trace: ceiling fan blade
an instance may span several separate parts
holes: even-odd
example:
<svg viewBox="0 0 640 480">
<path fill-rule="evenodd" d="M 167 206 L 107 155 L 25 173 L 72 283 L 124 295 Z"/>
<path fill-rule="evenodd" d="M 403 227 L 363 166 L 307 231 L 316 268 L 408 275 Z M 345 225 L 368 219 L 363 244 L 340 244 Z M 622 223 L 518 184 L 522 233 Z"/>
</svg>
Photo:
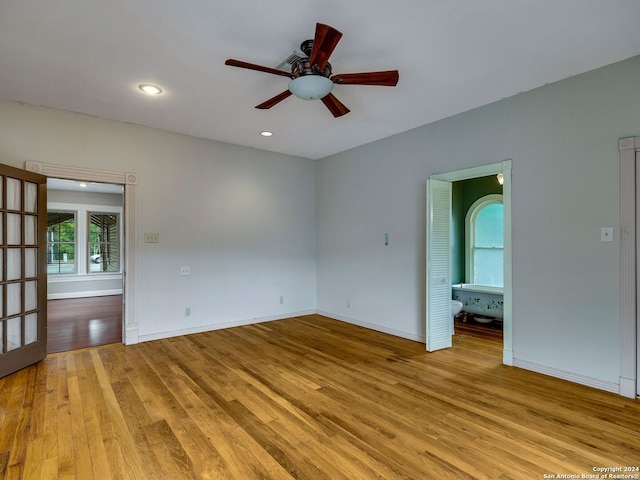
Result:
<svg viewBox="0 0 640 480">
<path fill-rule="evenodd" d="M 238 60 L 233 59 L 229 59 L 225 61 L 225 65 L 233 66 L 252 70 L 264 72 L 287 77 L 289 78 L 293 78 L 293 75 L 289 72 L 284 71 L 273 68 L 268 67 L 254 64 Z"/>
<path fill-rule="evenodd" d="M 272 107 L 290 96 L 291 92 L 287 90 L 256 106 L 255 108 L 260 109 L 268 109 Z"/>
<path fill-rule="evenodd" d="M 317 22 L 313 46 L 310 56 L 310 65 L 317 65 L 318 71 L 323 71 L 331 54 L 342 36 L 342 33 L 332 27 Z"/>
<path fill-rule="evenodd" d="M 331 93 L 322 98 L 321 99 L 325 106 L 330 110 L 334 117 L 339 117 L 345 115 L 351 111 L 343 104 Z"/>
<path fill-rule="evenodd" d="M 389 71 L 371 72 L 333 75 L 331 79 L 335 84 L 354 85 L 363 85 L 386 86 L 397 86 L 399 75 L 397 70 L 391 70 Z"/>
</svg>

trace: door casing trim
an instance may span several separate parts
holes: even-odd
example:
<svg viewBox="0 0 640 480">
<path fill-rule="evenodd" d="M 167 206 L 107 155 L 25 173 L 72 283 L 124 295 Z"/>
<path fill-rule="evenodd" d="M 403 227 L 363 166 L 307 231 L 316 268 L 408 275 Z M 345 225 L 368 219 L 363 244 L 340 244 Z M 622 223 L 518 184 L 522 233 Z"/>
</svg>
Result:
<svg viewBox="0 0 640 480">
<path fill-rule="evenodd" d="M 514 359 L 512 339 L 513 335 L 512 290 L 512 248 L 511 225 L 511 198 L 512 160 L 508 159 L 500 162 L 444 173 L 431 175 L 431 178 L 452 182 L 485 176 L 502 173 L 504 178 L 503 189 L 503 211 L 505 231 L 504 242 L 504 301 L 503 312 L 504 316 L 503 323 L 503 364 L 513 366 Z"/>
<path fill-rule="evenodd" d="M 136 227 L 137 209 L 137 191 L 138 177 L 136 173 L 128 172 L 119 172 L 30 161 L 25 161 L 25 170 L 51 177 L 65 179 L 90 181 L 123 185 L 124 191 L 124 268 L 123 272 L 124 282 L 123 291 L 124 295 L 123 310 L 123 343 L 127 345 L 139 343 L 139 331 L 137 315 L 137 231 Z"/>
</svg>

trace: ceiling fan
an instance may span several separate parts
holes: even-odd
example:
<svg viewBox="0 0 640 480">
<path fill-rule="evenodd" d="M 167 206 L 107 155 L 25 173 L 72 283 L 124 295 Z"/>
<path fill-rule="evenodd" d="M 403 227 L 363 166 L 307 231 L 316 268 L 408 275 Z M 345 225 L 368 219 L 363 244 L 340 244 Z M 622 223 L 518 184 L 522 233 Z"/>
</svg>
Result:
<svg viewBox="0 0 640 480">
<path fill-rule="evenodd" d="M 301 99 L 312 100 L 320 99 L 333 115 L 337 117 L 347 114 L 350 110 L 331 93 L 334 84 L 353 85 L 396 86 L 399 76 L 397 70 L 332 75 L 332 69 L 328 60 L 343 34 L 329 25 L 317 23 L 314 38 L 303 42 L 299 48 L 307 56 L 297 59 L 293 64 L 290 72 L 233 59 L 229 59 L 224 63 L 228 65 L 287 77 L 291 79 L 287 90 L 254 107 L 260 109 L 269 109 L 293 94 Z"/>
</svg>

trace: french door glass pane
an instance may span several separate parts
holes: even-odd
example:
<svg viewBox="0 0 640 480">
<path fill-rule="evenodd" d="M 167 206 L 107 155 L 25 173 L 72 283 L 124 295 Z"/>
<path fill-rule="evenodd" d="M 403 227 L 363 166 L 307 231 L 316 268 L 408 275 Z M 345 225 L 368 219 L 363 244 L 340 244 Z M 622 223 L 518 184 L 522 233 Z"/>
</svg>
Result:
<svg viewBox="0 0 640 480">
<path fill-rule="evenodd" d="M 37 184 L 29 182 L 25 182 L 24 185 L 25 190 L 24 193 L 25 198 L 24 203 L 24 211 L 32 213 L 37 213 L 37 200 L 38 188 Z"/>
<path fill-rule="evenodd" d="M 4 321 L 0 321 L 0 354 L 6 353 L 4 351 L 4 340 L 3 342 L 4 336 L 4 326 L 5 322 Z"/>
<path fill-rule="evenodd" d="M 22 312 L 21 297 L 21 283 L 11 283 L 6 285 L 7 295 L 7 316 L 15 315 Z"/>
<path fill-rule="evenodd" d="M 25 287 L 25 311 L 29 311 L 33 310 L 37 308 L 37 281 L 28 281 L 24 283 Z"/>
<path fill-rule="evenodd" d="M 24 243 L 28 245 L 37 245 L 37 217 L 32 215 L 26 215 L 24 218 Z"/>
<path fill-rule="evenodd" d="M 7 244 L 12 245 L 17 245 L 21 244 L 21 215 L 8 213 L 7 216 Z"/>
<path fill-rule="evenodd" d="M 22 271 L 21 252 L 21 248 L 7 248 L 7 263 L 6 280 L 16 280 L 22 278 Z"/>
<path fill-rule="evenodd" d="M 37 313 L 26 315 L 25 320 L 25 345 L 27 345 L 36 342 L 38 339 L 38 317 Z"/>
<path fill-rule="evenodd" d="M 21 347 L 21 317 L 18 317 L 7 320 L 7 352 Z"/>
<path fill-rule="evenodd" d="M 37 248 L 27 248 L 24 250 L 25 254 L 24 274 L 26 278 L 31 278 L 37 276 Z"/>
<path fill-rule="evenodd" d="M 4 176 L 1 176 L 0 174 L 0 208 L 3 208 L 4 206 L 4 200 L 3 189 L 4 181 L 3 183 Z"/>
<path fill-rule="evenodd" d="M 22 206 L 21 197 L 21 186 L 22 182 L 18 179 L 7 177 L 7 190 L 6 194 L 7 200 L 7 209 L 12 210 L 21 210 Z"/>
</svg>

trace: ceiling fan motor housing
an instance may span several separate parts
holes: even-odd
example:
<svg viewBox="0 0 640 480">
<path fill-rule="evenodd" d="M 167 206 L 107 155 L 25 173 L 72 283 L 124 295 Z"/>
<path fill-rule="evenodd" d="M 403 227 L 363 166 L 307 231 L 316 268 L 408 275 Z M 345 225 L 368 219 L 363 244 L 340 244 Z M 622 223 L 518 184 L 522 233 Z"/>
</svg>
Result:
<svg viewBox="0 0 640 480">
<path fill-rule="evenodd" d="M 301 43 L 300 48 L 301 51 L 308 57 L 310 57 L 312 52 L 314 43 L 314 39 L 308 39 Z"/>
<path fill-rule="evenodd" d="M 302 58 L 294 62 L 292 66 L 292 75 L 296 78 L 309 75 L 321 75 L 328 78 L 330 77 L 332 71 L 330 63 L 327 63 L 324 70 L 320 71 L 310 63 L 310 60 L 307 56 L 306 58 Z"/>
</svg>

